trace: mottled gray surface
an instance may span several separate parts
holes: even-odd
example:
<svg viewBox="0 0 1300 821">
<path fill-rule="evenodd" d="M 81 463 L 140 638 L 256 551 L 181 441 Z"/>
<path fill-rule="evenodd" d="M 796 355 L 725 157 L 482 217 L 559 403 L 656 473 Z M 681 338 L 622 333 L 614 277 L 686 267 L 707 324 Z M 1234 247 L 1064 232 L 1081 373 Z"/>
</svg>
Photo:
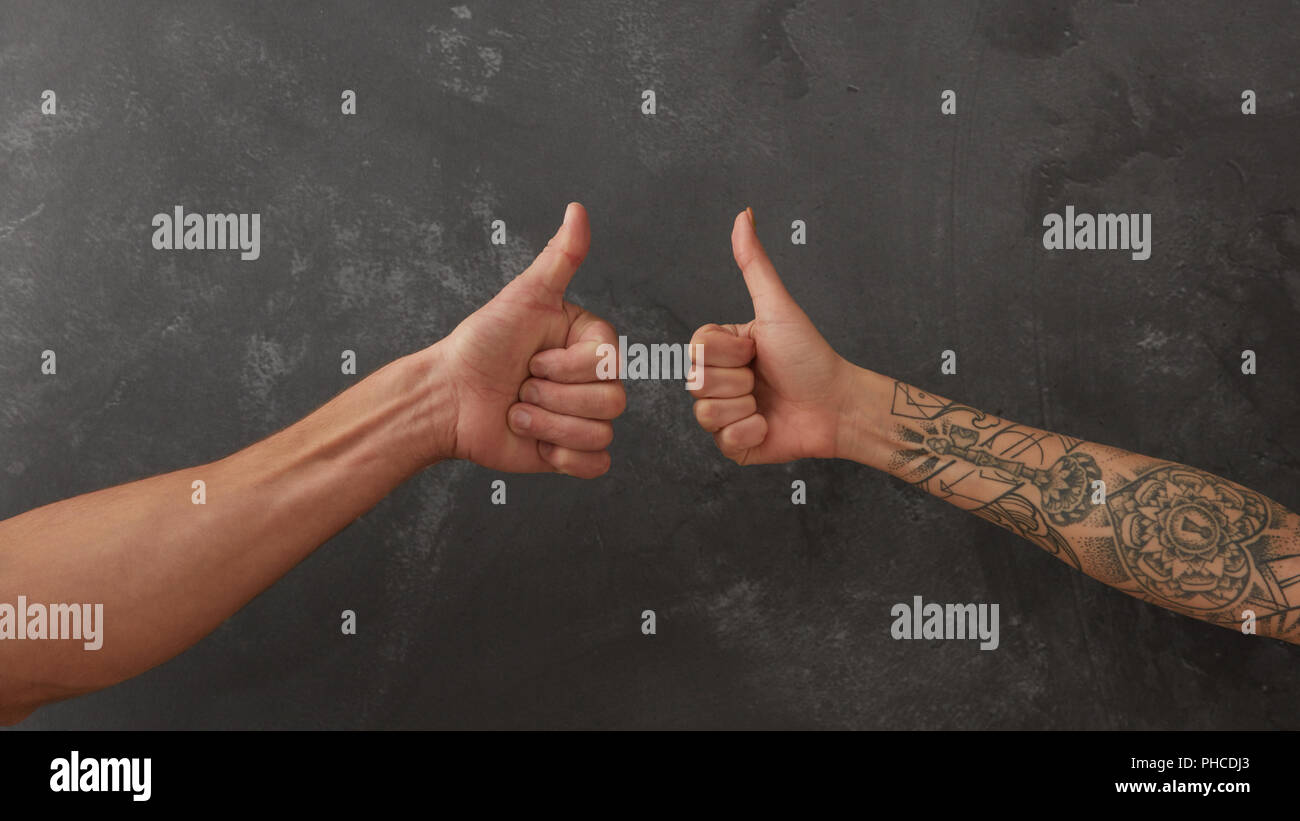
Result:
<svg viewBox="0 0 1300 821">
<path fill-rule="evenodd" d="M 554 229 L 569 198 L 588 205 L 595 241 L 570 295 L 639 341 L 685 341 L 696 325 L 751 316 L 727 243 L 732 215 L 747 204 L 791 290 L 839 351 L 862 364 L 1021 421 L 1201 466 L 1300 507 L 1300 228 L 1297 224 L 1300 6 L 1286 2 L 784 2 L 591 2 L 571 3 L 172 4 L 5 3 L 0 9 L 0 519 L 60 498 L 218 457 L 277 430 L 355 381 L 338 373 L 339 350 L 358 350 L 362 372 L 434 341 L 523 267 Z M 998 529 L 856 464 L 820 462 L 739 470 L 695 426 L 680 384 L 631 382 L 609 476 L 588 484 L 558 477 L 510 477 L 508 507 L 489 505 L 490 471 L 445 463 L 412 480 L 182 657 L 108 691 L 47 708 L 22 726 L 35 728 L 576 727 L 1147 728 L 1298 727 L 1300 648 L 1246 638 L 1128 599 Z M 1155 253 L 1144 263 L 1120 253 L 1043 252 L 1041 215 L 1070 203 L 1094 211 L 1151 211 Z M 262 257 L 152 251 L 150 217 L 179 203 L 192 210 L 261 212 Z M 889 607 L 912 597 L 1001 604 L 1002 648 L 890 640 Z M 959 376 L 938 375 L 939 351 L 958 350 Z M 508 246 L 490 245 L 488 223 L 500 217 L 510 228 Z M 958 117 L 938 115 L 941 89 L 958 91 Z M 339 635 L 339 611 L 359 613 L 359 636 Z M 790 220 L 808 221 L 809 245 L 788 244 Z M 660 612 L 659 636 L 640 635 L 642 609 Z M 1239 114 L 1241 89 L 1259 92 L 1259 115 Z M 39 375 L 42 349 L 58 351 L 58 377 Z M 1259 375 L 1239 374 L 1242 348 L 1258 351 Z M 808 507 L 789 504 L 792 479 L 808 481 Z M 58 91 L 58 116 L 38 113 L 43 88 Z M 338 112 L 343 88 L 358 91 L 358 116 Z M 658 91 L 658 116 L 638 112 L 644 88 Z"/>
</svg>

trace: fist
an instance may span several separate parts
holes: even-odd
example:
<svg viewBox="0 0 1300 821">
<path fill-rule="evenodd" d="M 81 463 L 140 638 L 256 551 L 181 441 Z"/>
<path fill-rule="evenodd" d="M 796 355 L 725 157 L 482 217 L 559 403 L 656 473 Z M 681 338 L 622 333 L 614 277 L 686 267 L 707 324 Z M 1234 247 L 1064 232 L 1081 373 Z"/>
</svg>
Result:
<svg viewBox="0 0 1300 821">
<path fill-rule="evenodd" d="M 564 299 L 565 289 L 587 254 L 591 231 L 585 210 L 579 203 L 570 203 L 562 226 L 533 263 L 436 346 L 453 395 L 453 441 L 446 447 L 450 455 L 505 472 L 558 472 L 584 478 L 598 477 L 609 469 L 614 420 L 627 404 L 621 381 L 598 379 L 596 349 L 601 343 L 617 343 L 615 331 L 607 322 Z"/>
<path fill-rule="evenodd" d="M 734 258 L 741 270 L 754 306 L 755 318 L 746 324 L 707 324 L 692 336 L 693 367 L 702 369 L 702 374 L 693 374 L 700 386 L 692 390 L 696 421 L 713 436 L 722 454 L 742 465 L 787 462 L 804 457 L 835 457 L 842 416 L 852 407 L 850 392 L 854 367 L 835 352 L 788 293 L 756 235 L 752 213 L 748 210 L 736 216 L 731 239 Z"/>
</svg>

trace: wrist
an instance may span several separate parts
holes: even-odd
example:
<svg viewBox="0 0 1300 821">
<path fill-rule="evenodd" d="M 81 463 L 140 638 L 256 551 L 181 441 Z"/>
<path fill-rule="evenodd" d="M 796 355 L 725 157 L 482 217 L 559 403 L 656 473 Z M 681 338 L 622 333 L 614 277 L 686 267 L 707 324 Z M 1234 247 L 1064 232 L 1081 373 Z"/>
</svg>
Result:
<svg viewBox="0 0 1300 821">
<path fill-rule="evenodd" d="M 888 457 L 890 436 L 887 419 L 892 400 L 893 380 L 878 373 L 846 362 L 850 370 L 843 383 L 845 387 L 840 404 L 836 441 L 835 457 L 850 460 L 874 467 L 883 467 Z"/>
<path fill-rule="evenodd" d="M 457 407 L 454 381 L 449 375 L 446 347 L 440 342 L 396 361 L 404 374 L 403 381 L 416 398 L 412 427 L 412 446 L 423 468 L 445 459 L 455 458 L 457 443 Z"/>
</svg>

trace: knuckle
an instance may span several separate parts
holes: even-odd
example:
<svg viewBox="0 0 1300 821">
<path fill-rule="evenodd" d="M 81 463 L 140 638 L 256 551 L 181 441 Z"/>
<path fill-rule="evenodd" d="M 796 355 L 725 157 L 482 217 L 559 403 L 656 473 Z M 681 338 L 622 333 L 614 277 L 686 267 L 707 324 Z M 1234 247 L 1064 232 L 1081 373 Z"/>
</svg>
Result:
<svg viewBox="0 0 1300 821">
<path fill-rule="evenodd" d="M 716 431 L 718 426 L 715 423 L 715 419 L 716 413 L 714 404 L 705 398 L 696 402 L 694 406 L 694 412 L 697 422 L 705 429 L 711 431 Z"/>
<path fill-rule="evenodd" d="M 749 367 L 742 367 L 738 375 L 740 386 L 743 390 L 742 393 L 751 395 L 755 384 L 755 374 L 753 369 Z"/>
<path fill-rule="evenodd" d="M 614 434 L 612 423 L 607 422 L 597 423 L 597 428 L 593 435 L 593 439 L 596 449 L 605 449 L 613 442 Z"/>
<path fill-rule="evenodd" d="M 737 449 L 737 445 L 735 441 L 736 433 L 734 429 L 729 427 L 721 429 L 718 433 L 721 445 L 723 449 L 729 452 L 733 452 Z"/>
<path fill-rule="evenodd" d="M 742 464 L 743 453 L 730 445 L 727 437 L 723 435 L 724 431 L 720 431 L 714 434 L 715 442 L 719 450 L 723 456 L 737 464 Z"/>
<path fill-rule="evenodd" d="M 693 334 L 691 338 L 692 345 L 702 342 L 702 338 L 722 329 L 721 326 L 715 323 L 709 323 L 699 327 Z"/>
<path fill-rule="evenodd" d="M 531 422 L 527 433 L 534 438 L 546 441 L 553 441 L 557 431 L 557 425 L 551 413 L 543 409 L 531 411 Z"/>
<path fill-rule="evenodd" d="M 626 410 L 627 404 L 626 392 L 621 383 L 615 383 L 612 388 L 606 401 L 605 410 L 613 417 L 619 416 Z"/>
<path fill-rule="evenodd" d="M 603 450 L 598 453 L 578 452 L 566 450 L 556 464 L 559 469 L 566 474 L 580 478 L 595 478 L 608 471 L 611 461 L 608 451 Z"/>
<path fill-rule="evenodd" d="M 548 460 L 555 469 L 563 473 L 568 473 L 572 472 L 574 459 L 572 452 L 565 448 L 555 446 Z"/>
</svg>

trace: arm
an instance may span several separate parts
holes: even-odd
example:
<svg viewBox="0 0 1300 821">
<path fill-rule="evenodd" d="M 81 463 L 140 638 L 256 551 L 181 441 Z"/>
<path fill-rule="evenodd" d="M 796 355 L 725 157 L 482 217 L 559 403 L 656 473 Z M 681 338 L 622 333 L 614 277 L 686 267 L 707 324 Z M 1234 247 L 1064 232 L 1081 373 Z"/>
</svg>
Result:
<svg viewBox="0 0 1300 821">
<path fill-rule="evenodd" d="M 1300 644 L 1300 516 L 1256 492 L 1205 471 L 1009 422 L 859 368 L 852 383 L 861 400 L 860 411 L 844 418 L 844 457 L 884 471 L 1025 538 L 1084 573 L 1140 599 L 1228 628 L 1240 628 L 1247 610 L 1256 615 L 1256 632 Z"/>
<path fill-rule="evenodd" d="M 1239 629 L 1246 610 L 1255 613 L 1257 633 L 1300 644 L 1300 517 L 1263 495 L 1205 471 L 1017 424 L 850 364 L 835 353 L 788 294 L 757 239 L 751 216 L 740 214 L 733 231 L 733 249 L 753 298 L 756 319 L 745 325 L 709 325 L 698 330 L 693 342 L 704 345 L 704 377 L 694 411 L 702 426 L 712 431 L 723 453 L 743 465 L 808 457 L 844 457 L 886 472 L 1031 541 L 1082 572 L 1145 601 L 1216 624 Z"/>
<path fill-rule="evenodd" d="M 151 668 L 192 645 L 411 475 L 445 458 L 464 458 L 508 472 L 557 471 L 590 478 L 607 471 L 613 419 L 625 406 L 621 382 L 596 382 L 596 345 L 616 339 L 609 325 L 562 299 L 564 289 L 588 249 L 589 229 L 581 206 L 570 206 L 564 225 L 533 265 L 438 344 L 390 363 L 294 425 L 225 459 L 46 505 L 0 523 L 0 603 L 94 603 L 103 604 L 103 647 L 89 651 L 81 641 L 0 640 L 0 721 L 15 723 L 43 703 L 105 687 Z M 193 504 L 193 481 L 205 483 L 205 504 Z"/>
</svg>

